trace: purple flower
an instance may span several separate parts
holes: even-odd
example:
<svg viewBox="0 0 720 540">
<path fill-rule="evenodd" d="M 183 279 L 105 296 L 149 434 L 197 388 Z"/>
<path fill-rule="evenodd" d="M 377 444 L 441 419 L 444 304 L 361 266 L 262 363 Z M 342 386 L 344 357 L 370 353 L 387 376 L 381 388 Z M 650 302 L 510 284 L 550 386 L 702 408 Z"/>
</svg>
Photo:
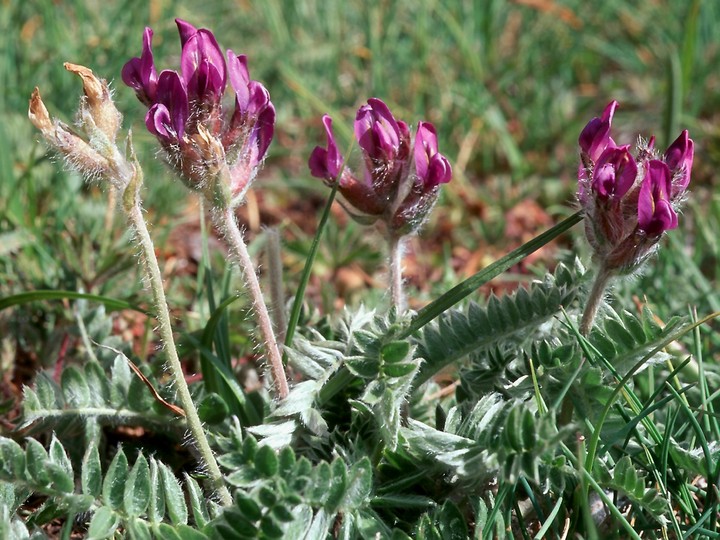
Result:
<svg viewBox="0 0 720 540">
<path fill-rule="evenodd" d="M 630 153 L 630 145 L 617 146 L 610 135 L 610 126 L 617 103 L 613 101 L 606 108 L 601 118 L 595 118 L 588 123 L 579 138 L 581 165 L 578 172 L 578 199 L 585 213 L 585 232 L 596 258 L 606 270 L 622 273 L 632 272 L 652 254 L 663 233 L 678 226 L 678 211 L 689 183 L 693 159 L 694 145 L 687 131 L 683 131 L 662 156 L 655 147 L 655 137 L 646 141 L 641 138 L 634 156 Z"/>
<path fill-rule="evenodd" d="M 152 41 L 153 33 L 152 29 L 146 27 L 143 36 L 143 47 L 141 56 L 133 58 L 126 63 L 122 70 L 121 76 L 124 83 L 135 90 L 139 100 L 149 107 L 154 101 L 158 78 L 154 62 L 152 50 Z"/>
<path fill-rule="evenodd" d="M 123 82 L 135 90 L 138 99 L 147 106 L 146 125 L 149 131 L 158 138 L 167 155 L 168 161 L 179 173 L 189 187 L 204 192 L 216 201 L 218 192 L 214 187 L 220 175 L 224 176 L 222 180 L 229 187 L 228 204 L 236 204 L 254 178 L 274 135 L 275 111 L 268 92 L 262 84 L 250 79 L 246 57 L 227 50 L 227 62 L 212 32 L 206 29 L 198 29 L 188 22 L 176 19 L 182 49 L 179 71 L 166 70 L 157 75 L 151 47 L 152 29 L 146 28 L 143 38 L 143 50 L 141 56 L 128 61 L 122 71 Z M 223 107 L 222 100 L 229 81 L 235 95 L 234 104 L 231 113 Z"/>
<path fill-rule="evenodd" d="M 677 215 L 671 204 L 670 195 L 672 187 L 671 178 L 671 172 L 667 164 L 658 160 L 650 160 L 647 165 L 646 173 L 640 188 L 638 202 L 638 228 L 650 236 L 658 236 L 668 230 L 675 229 L 678 225 Z"/>
<path fill-rule="evenodd" d="M 164 70 L 158 79 L 156 101 L 150 108 L 146 116 L 146 125 L 149 131 L 166 143 L 170 143 L 182 139 L 184 134 L 189 112 L 187 94 L 179 75 L 175 72 L 170 70 Z"/>
<path fill-rule="evenodd" d="M 612 101 L 605 109 L 601 118 L 595 117 L 584 128 L 579 137 L 579 144 L 582 151 L 590 160 L 597 161 L 601 155 L 609 145 L 614 146 L 614 143 L 610 137 L 611 123 L 616 109 L 618 105 L 617 101 Z"/>
<path fill-rule="evenodd" d="M 688 131 L 684 130 L 681 134 L 667 149 L 664 156 L 664 160 L 671 172 L 672 176 L 672 188 L 671 192 L 673 197 L 684 191 L 687 187 L 689 183 L 694 156 L 694 142 L 689 137 Z"/>
<path fill-rule="evenodd" d="M 357 176 L 347 168 L 343 169 L 344 159 L 338 150 L 332 129 L 332 119 L 326 114 L 323 118 L 327 141 L 326 147 L 316 147 L 311 154 L 308 164 L 312 175 L 330 182 L 334 182 L 342 170 L 338 188 L 344 199 L 344 205 L 352 217 L 363 223 L 369 224 L 379 219 L 385 223 L 393 235 L 400 236 L 416 231 L 425 219 L 437 198 L 439 185 L 451 181 L 451 167 L 447 158 L 438 152 L 437 134 L 432 124 L 420 121 L 415 137 L 413 154 L 415 167 L 409 165 L 411 135 L 406 123 L 395 119 L 385 103 L 376 98 L 372 98 L 358 110 L 354 124 L 354 133 L 363 155 L 364 170 Z"/>
<path fill-rule="evenodd" d="M 343 156 L 339 153 L 332 129 L 332 119 L 329 115 L 325 115 L 321 118 L 325 128 L 327 140 L 327 148 L 317 147 L 312 151 L 309 161 L 309 166 L 312 176 L 330 181 L 334 181 L 338 176 L 343 165 Z"/>
<path fill-rule="evenodd" d="M 638 169 L 634 159 L 628 150 L 630 145 L 619 147 L 610 147 L 603 152 L 595 164 L 592 177 L 592 190 L 601 198 L 605 200 L 610 199 L 619 200 L 628 192 L 635 182 Z"/>
<path fill-rule="evenodd" d="M 414 157 L 416 172 L 424 187 L 431 189 L 439 185 L 450 181 L 452 174 L 450 163 L 443 155 L 438 153 L 437 135 L 434 127 L 431 123 L 425 122 L 419 122 L 415 139 L 414 150 Z"/>
<path fill-rule="evenodd" d="M 203 29 L 197 30 L 187 22 L 177 19 L 176 22 L 181 36 L 182 50 L 180 62 L 182 77 L 186 86 L 189 100 L 207 103 L 218 103 L 223 94 L 226 84 L 226 69 L 224 57 L 213 34 L 209 30 Z"/>
<path fill-rule="evenodd" d="M 378 162 L 392 162 L 397 157 L 400 147 L 400 129 L 397 122 L 384 102 L 376 98 L 370 98 L 367 105 L 361 106 L 357 113 L 354 125 L 354 132 L 359 145 L 367 157 Z"/>
</svg>

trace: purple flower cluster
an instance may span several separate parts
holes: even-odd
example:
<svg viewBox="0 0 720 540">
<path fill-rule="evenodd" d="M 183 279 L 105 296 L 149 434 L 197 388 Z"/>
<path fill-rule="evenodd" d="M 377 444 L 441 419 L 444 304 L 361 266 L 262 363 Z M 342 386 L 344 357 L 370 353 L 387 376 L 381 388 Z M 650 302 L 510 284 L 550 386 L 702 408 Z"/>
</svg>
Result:
<svg viewBox="0 0 720 540">
<path fill-rule="evenodd" d="M 275 110 L 265 87 L 259 82 L 250 80 L 246 57 L 227 49 L 226 60 L 212 32 L 206 29 L 198 29 L 183 20 L 176 19 L 182 48 L 179 71 L 164 70 L 158 74 L 154 62 L 152 50 L 152 28 L 144 29 L 142 56 L 133 58 L 126 63 L 122 71 L 122 78 L 126 85 L 134 89 L 139 100 L 149 108 L 145 121 L 148 130 L 157 137 L 166 152 L 170 164 L 180 173 L 189 187 L 202 191 L 213 186 L 219 174 L 226 174 L 230 197 L 234 200 L 240 199 L 257 172 L 274 134 Z M 228 80 L 235 94 L 233 114 L 226 114 L 222 103 Z"/>
<path fill-rule="evenodd" d="M 309 167 L 312 175 L 331 183 L 339 181 L 338 189 L 344 198 L 346 208 L 352 217 L 363 223 L 372 223 L 381 219 L 393 235 L 400 236 L 416 231 L 425 219 L 437 199 L 440 185 L 450 181 L 452 173 L 450 163 L 438 150 L 437 135 L 433 124 L 419 121 L 412 147 L 410 129 L 406 123 L 395 119 L 385 103 L 379 99 L 372 98 L 358 110 L 354 125 L 354 133 L 363 156 L 364 165 L 362 174 L 358 177 L 348 168 L 344 166 L 344 159 L 338 150 L 332 128 L 332 119 L 326 114 L 323 118 L 327 139 L 327 147 L 316 147 L 310 156 Z"/>
<path fill-rule="evenodd" d="M 610 270 L 625 272 L 632 271 L 649 255 L 663 233 L 678 226 L 677 212 L 689 184 L 694 154 L 694 144 L 685 129 L 662 155 L 654 147 L 654 137 L 646 142 L 640 140 L 635 157 L 630 153 L 630 145 L 617 145 L 610 135 L 612 120 L 618 104 L 614 100 L 606 108 L 601 117 L 592 119 L 585 127 L 579 137 L 581 160 L 578 197 L 586 215 L 585 225 L 586 234 L 598 260 Z"/>
</svg>

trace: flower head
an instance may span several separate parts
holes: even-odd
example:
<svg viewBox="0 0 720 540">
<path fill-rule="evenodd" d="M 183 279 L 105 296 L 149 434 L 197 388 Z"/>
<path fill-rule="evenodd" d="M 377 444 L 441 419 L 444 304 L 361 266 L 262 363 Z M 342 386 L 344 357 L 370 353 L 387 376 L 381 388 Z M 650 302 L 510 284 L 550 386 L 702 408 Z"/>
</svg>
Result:
<svg viewBox="0 0 720 540">
<path fill-rule="evenodd" d="M 437 134 L 433 125 L 426 122 L 419 122 L 411 152 L 412 139 L 408 125 L 394 117 L 385 103 L 378 98 L 372 98 L 358 110 L 354 124 L 354 134 L 363 155 L 363 171 L 357 176 L 345 165 L 345 160 L 338 150 L 332 128 L 332 119 L 326 114 L 323 119 L 327 140 L 326 147 L 316 147 L 311 154 L 308 164 L 312 175 L 332 183 L 339 177 L 338 188 L 345 201 L 345 207 L 354 218 L 363 223 L 372 223 L 378 220 L 383 221 L 393 235 L 400 236 L 416 231 L 428 215 L 437 198 L 440 184 L 449 182 L 452 174 L 450 164 L 446 157 L 438 152 Z"/>
<path fill-rule="evenodd" d="M 138 99 L 148 107 L 145 123 L 148 130 L 157 137 L 164 150 L 169 163 L 178 172 L 188 187 L 202 192 L 215 203 L 234 205 L 240 202 L 262 163 L 274 134 L 275 110 L 268 92 L 262 84 L 250 79 L 245 55 L 237 55 L 230 50 L 224 55 L 211 31 L 197 28 L 185 21 L 176 19 L 182 49 L 179 71 L 167 70 L 157 73 L 151 48 L 153 32 L 150 28 L 144 29 L 142 55 L 128 61 L 122 71 L 122 80 L 136 92 Z M 231 113 L 222 102 L 229 82 L 234 94 Z"/>
<path fill-rule="evenodd" d="M 600 118 L 593 118 L 582 131 L 579 140 L 581 163 L 578 176 L 578 198 L 586 214 L 585 231 L 596 258 L 607 270 L 623 273 L 631 272 L 652 254 L 663 232 L 676 228 L 678 224 L 677 214 L 689 182 L 693 160 L 694 145 L 686 130 L 661 155 L 655 148 L 655 137 L 646 142 L 640 139 L 634 157 L 630 150 L 630 145 L 617 146 L 610 135 L 610 126 L 617 104 L 613 100 Z"/>
</svg>

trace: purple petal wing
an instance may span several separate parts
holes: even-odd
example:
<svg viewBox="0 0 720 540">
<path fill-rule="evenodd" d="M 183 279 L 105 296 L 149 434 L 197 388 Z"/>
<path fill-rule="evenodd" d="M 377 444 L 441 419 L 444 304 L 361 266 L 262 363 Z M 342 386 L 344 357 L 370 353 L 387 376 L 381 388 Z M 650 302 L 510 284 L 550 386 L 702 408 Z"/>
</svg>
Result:
<svg viewBox="0 0 720 540">
<path fill-rule="evenodd" d="M 151 28 L 146 27 L 143 34 L 143 49 L 140 57 L 133 58 L 126 63 L 122 70 L 121 76 L 124 83 L 135 90 L 140 100 L 148 105 L 155 100 L 156 87 L 158 79 L 152 51 L 152 42 L 153 32 Z"/>
<path fill-rule="evenodd" d="M 619 104 L 613 100 L 604 110 L 602 117 L 598 118 L 593 118 L 585 127 L 580 134 L 578 142 L 581 149 L 593 162 L 598 160 L 603 151 L 609 146 L 614 146 L 610 137 L 610 132 L 612 120 L 615 110 Z"/>
<path fill-rule="evenodd" d="M 186 43 L 193 35 L 197 33 L 198 29 L 191 24 L 181 19 L 177 18 L 175 20 L 179 32 L 181 43 L 182 48 Z"/>
<path fill-rule="evenodd" d="M 657 236 L 668 230 L 676 228 L 678 224 L 677 216 L 668 198 L 671 187 L 671 171 L 664 162 L 657 160 L 650 160 L 647 166 L 647 170 L 640 189 L 638 203 L 638 227 L 649 235 Z"/>
</svg>

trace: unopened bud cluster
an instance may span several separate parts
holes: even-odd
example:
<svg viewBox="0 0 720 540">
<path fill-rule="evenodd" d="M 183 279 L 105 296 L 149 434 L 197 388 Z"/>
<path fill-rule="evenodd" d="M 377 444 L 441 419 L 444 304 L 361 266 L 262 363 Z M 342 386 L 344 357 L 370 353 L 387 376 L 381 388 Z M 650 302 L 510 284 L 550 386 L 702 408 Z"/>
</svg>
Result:
<svg viewBox="0 0 720 540">
<path fill-rule="evenodd" d="M 153 29 L 144 29 L 142 55 L 128 61 L 122 71 L 122 80 L 134 90 L 139 100 L 149 108 L 145 120 L 147 128 L 159 141 L 171 166 L 176 170 L 189 188 L 202 192 L 213 202 L 222 206 L 234 205 L 240 202 L 255 176 L 274 134 L 275 110 L 268 92 L 260 82 L 250 80 L 246 57 L 227 50 L 226 54 L 227 62 L 212 32 L 206 29 L 198 29 L 183 20 L 176 19 L 181 45 L 180 71 L 164 70 L 158 74 L 154 62 L 152 47 Z M 232 112 L 226 112 L 223 100 L 228 80 L 234 92 L 234 106 Z"/>
<path fill-rule="evenodd" d="M 602 116 L 594 118 L 586 125 L 579 137 L 581 163 L 578 174 L 578 198 L 586 215 L 585 230 L 596 259 L 606 270 L 622 274 L 632 272 L 653 252 L 657 243 L 664 232 L 676 228 L 678 224 L 678 212 L 690 180 L 695 145 L 686 130 L 662 153 L 655 149 L 655 137 L 645 141 L 640 139 L 633 156 L 630 145 L 618 145 L 609 134 L 617 102 L 613 101 L 606 108 Z"/>
<path fill-rule="evenodd" d="M 338 189 L 344 199 L 344 205 L 349 214 L 359 222 L 369 224 L 379 220 L 384 222 L 392 236 L 398 237 L 415 232 L 423 223 L 437 199 L 440 184 L 449 182 L 452 174 L 450 163 L 438 150 L 437 134 L 433 125 L 427 122 L 419 122 L 412 145 L 410 130 L 406 123 L 395 119 L 385 103 L 379 99 L 372 98 L 358 110 L 354 125 L 354 133 L 363 155 L 363 170 L 356 174 L 344 165 L 345 160 L 338 150 L 332 127 L 332 119 L 325 114 L 323 121 L 327 136 L 327 147 L 316 147 L 308 160 L 311 174 L 330 183 L 338 181 Z"/>
<path fill-rule="evenodd" d="M 132 168 L 119 152 L 116 145 L 116 138 L 121 125 L 122 116 L 114 105 L 107 82 L 96 77 L 90 69 L 83 66 L 66 63 L 65 68 L 81 77 L 83 84 L 84 94 L 77 112 L 77 124 L 84 137 L 62 121 L 51 118 L 37 88 L 33 91 L 29 105 L 29 119 L 42 134 L 49 145 L 63 155 L 69 165 L 89 179 L 106 178 L 117 188 L 123 190 L 129 183 L 133 173 Z"/>
</svg>

